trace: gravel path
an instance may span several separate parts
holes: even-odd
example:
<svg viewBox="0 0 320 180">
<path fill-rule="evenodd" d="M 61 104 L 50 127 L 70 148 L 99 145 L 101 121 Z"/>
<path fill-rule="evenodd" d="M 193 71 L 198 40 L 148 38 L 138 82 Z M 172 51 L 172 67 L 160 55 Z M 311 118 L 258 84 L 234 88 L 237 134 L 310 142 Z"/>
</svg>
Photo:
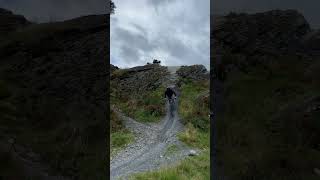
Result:
<svg viewBox="0 0 320 180">
<path fill-rule="evenodd" d="M 177 111 L 178 98 L 172 105 L 171 112 L 170 114 L 170 104 L 166 104 L 167 113 L 160 123 L 153 123 L 143 124 L 123 115 L 119 110 L 118 113 L 123 120 L 126 127 L 136 134 L 136 138 L 135 142 L 129 145 L 112 158 L 110 163 L 111 179 L 116 179 L 120 178 L 127 179 L 131 175 L 135 173 L 159 169 L 161 167 L 167 165 L 172 165 L 189 155 L 191 149 L 178 140 L 177 133 L 183 130 L 183 125 L 180 123 Z M 168 83 L 174 84 L 177 78 L 175 72 L 179 67 L 167 68 L 171 74 Z M 176 150 L 172 153 L 168 153 L 168 147 L 172 147 L 174 146 Z"/>
</svg>

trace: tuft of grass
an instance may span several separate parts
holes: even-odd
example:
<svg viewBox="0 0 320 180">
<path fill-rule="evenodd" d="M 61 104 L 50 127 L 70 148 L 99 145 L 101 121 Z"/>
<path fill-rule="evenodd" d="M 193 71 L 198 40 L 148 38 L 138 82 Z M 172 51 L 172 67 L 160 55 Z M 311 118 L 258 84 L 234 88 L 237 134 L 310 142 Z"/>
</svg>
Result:
<svg viewBox="0 0 320 180">
<path fill-rule="evenodd" d="M 134 134 L 127 130 L 122 130 L 117 132 L 111 133 L 111 139 L 110 143 L 111 147 L 111 156 L 112 156 L 118 151 L 122 148 L 129 144 L 130 143 L 134 140 Z"/>
<path fill-rule="evenodd" d="M 155 179 L 162 180 L 209 180 L 210 178 L 210 159 L 209 150 L 207 150 L 203 152 L 198 156 L 192 157 L 188 157 L 188 158 L 182 161 L 177 165 L 172 167 L 165 167 L 157 171 L 144 173 L 139 173 L 134 175 L 129 179 L 136 180 L 151 180 Z"/>
<path fill-rule="evenodd" d="M 183 142 L 192 147 L 201 148 L 208 148 L 210 145 L 210 134 L 207 132 L 205 132 L 196 128 L 190 123 L 188 123 L 184 131 L 179 134 L 178 133 L 178 138 Z"/>
<path fill-rule="evenodd" d="M 117 132 L 123 129 L 124 128 L 121 120 L 117 114 L 112 110 L 111 109 L 110 116 L 110 132 L 112 133 Z"/>
<path fill-rule="evenodd" d="M 165 154 L 165 156 L 167 156 L 171 155 L 175 153 L 179 150 L 177 146 L 175 145 L 171 145 L 167 147 Z"/>
</svg>

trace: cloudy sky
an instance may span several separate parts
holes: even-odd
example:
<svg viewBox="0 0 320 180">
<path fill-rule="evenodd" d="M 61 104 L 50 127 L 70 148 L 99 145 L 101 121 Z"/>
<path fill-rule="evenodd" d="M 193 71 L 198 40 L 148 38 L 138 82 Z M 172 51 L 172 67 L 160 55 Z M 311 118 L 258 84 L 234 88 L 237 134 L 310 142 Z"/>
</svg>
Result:
<svg viewBox="0 0 320 180">
<path fill-rule="evenodd" d="M 111 16 L 111 27 L 110 31 L 111 35 L 111 63 L 120 67 L 130 67 L 139 65 L 143 65 L 155 59 L 160 59 L 163 65 L 181 65 L 202 64 L 209 68 L 210 37 L 210 0 L 141 0 L 137 1 L 127 0 L 115 0 L 116 7 L 115 14 Z"/>
</svg>

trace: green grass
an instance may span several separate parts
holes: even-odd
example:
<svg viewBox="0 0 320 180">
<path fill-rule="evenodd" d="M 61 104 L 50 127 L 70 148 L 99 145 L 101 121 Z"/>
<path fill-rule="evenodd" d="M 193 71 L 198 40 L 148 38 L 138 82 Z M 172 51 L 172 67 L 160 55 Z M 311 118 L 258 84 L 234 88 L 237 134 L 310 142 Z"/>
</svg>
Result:
<svg viewBox="0 0 320 180">
<path fill-rule="evenodd" d="M 190 123 L 188 123 L 184 131 L 179 134 L 178 135 L 179 140 L 180 140 L 188 145 L 192 147 L 204 149 L 209 148 L 210 144 L 210 136 L 209 132 L 205 132 L 201 130 L 196 128 Z"/>
<path fill-rule="evenodd" d="M 178 148 L 176 145 L 171 145 L 167 147 L 165 154 L 165 156 L 169 156 L 177 152 L 178 152 L 179 149 Z"/>
<path fill-rule="evenodd" d="M 162 87 L 160 87 L 153 91 L 147 92 L 144 94 L 139 95 L 135 96 L 134 95 L 129 99 L 117 99 L 115 103 L 125 114 L 134 119 L 141 122 L 158 122 L 165 114 L 165 100 L 163 99 L 163 95 L 165 88 L 161 86 Z"/>
<path fill-rule="evenodd" d="M 187 79 L 181 79 L 182 83 L 180 88 L 181 94 L 179 98 L 179 104 L 178 111 L 186 127 L 184 131 L 178 135 L 179 139 L 187 144 L 192 147 L 205 148 L 209 147 L 210 126 L 209 113 L 209 81 L 194 81 Z"/>
<path fill-rule="evenodd" d="M 165 167 L 157 171 L 144 173 L 140 173 L 132 176 L 130 179 L 135 180 L 155 180 L 153 179 L 162 180 L 209 180 L 210 178 L 210 159 L 209 150 L 207 150 L 203 152 L 198 156 L 192 157 L 188 157 L 187 159 L 183 160 L 177 165 L 173 167 Z"/>
<path fill-rule="evenodd" d="M 133 142 L 134 138 L 134 134 L 127 130 L 122 130 L 117 132 L 111 133 L 111 142 L 110 140 L 111 148 L 111 156 L 112 156 L 122 148 L 129 144 L 129 143 Z"/>
<path fill-rule="evenodd" d="M 116 153 L 134 140 L 134 134 L 132 133 L 123 126 L 122 121 L 115 111 L 111 111 L 111 116 L 110 114 L 111 119 L 111 123 L 110 130 L 111 134 L 110 141 L 110 154 L 112 158 Z"/>
<path fill-rule="evenodd" d="M 179 114 L 185 124 L 189 123 L 189 122 L 195 126 L 195 127 L 205 131 L 209 131 L 210 123 L 208 115 L 209 115 L 209 81 L 190 81 L 186 80 L 182 83 L 181 90 L 181 94 L 179 100 L 179 106 L 178 108 Z"/>
</svg>

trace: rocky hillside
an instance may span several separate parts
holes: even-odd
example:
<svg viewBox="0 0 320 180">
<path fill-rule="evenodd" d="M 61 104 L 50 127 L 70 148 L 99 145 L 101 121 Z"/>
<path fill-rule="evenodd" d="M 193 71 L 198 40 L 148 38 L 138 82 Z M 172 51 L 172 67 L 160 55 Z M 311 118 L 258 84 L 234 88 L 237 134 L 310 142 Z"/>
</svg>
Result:
<svg viewBox="0 0 320 180">
<path fill-rule="evenodd" d="M 237 58 L 237 66 L 260 63 L 270 62 L 270 58 L 275 58 L 281 55 L 291 55 L 307 57 L 319 55 L 319 42 L 318 31 L 311 29 L 309 24 L 301 13 L 295 10 L 274 10 L 265 12 L 253 14 L 245 14 L 247 13 L 238 14 L 232 13 L 226 16 L 214 16 L 211 26 L 212 32 L 212 53 L 211 55 L 213 59 L 222 58 L 222 56 L 232 56 Z"/>
<path fill-rule="evenodd" d="M 10 32 L 18 30 L 31 24 L 24 16 L 13 14 L 12 12 L 5 9 L 0 8 L 0 39 L 3 39 Z"/>
<path fill-rule="evenodd" d="M 294 10 L 290 10 L 282 11 L 278 10 L 268 11 L 268 12 L 253 14 L 230 14 L 226 16 L 215 18 L 212 24 L 213 28 L 212 30 L 214 41 L 218 47 L 228 50 L 234 53 L 242 53 L 250 56 L 262 54 L 263 55 L 278 55 L 281 53 L 289 53 L 295 51 L 302 51 L 302 40 L 304 36 L 311 32 L 310 26 L 303 16 L 298 12 Z"/>
<path fill-rule="evenodd" d="M 212 68 L 216 71 L 212 74 L 215 101 L 214 108 L 218 109 L 216 123 L 216 141 L 218 168 L 218 175 L 223 175 L 230 179 L 318 179 L 320 175 L 316 173 L 319 168 L 320 149 L 315 144 L 320 143 L 316 139 L 320 137 L 319 130 L 319 108 L 314 104 L 319 104 L 320 91 L 319 64 L 320 56 L 319 31 L 312 29 L 301 13 L 294 10 L 274 10 L 261 13 L 251 14 L 239 14 L 231 13 L 226 16 L 215 17 L 212 25 L 211 38 L 212 48 L 211 54 Z"/>
<path fill-rule="evenodd" d="M 167 79 L 169 74 L 166 67 L 162 66 L 158 64 L 150 64 L 143 66 L 139 66 L 127 69 L 117 69 L 112 72 L 110 85 L 111 89 L 111 104 L 117 105 L 117 107 L 124 111 L 127 115 L 139 121 L 154 121 L 158 120 L 164 113 L 164 103 L 163 98 L 164 88 L 163 84 Z M 115 69 L 113 65 L 110 67 Z"/>
<path fill-rule="evenodd" d="M 105 133 L 107 110 L 107 98 L 108 90 L 106 85 L 108 77 L 108 65 L 104 58 L 108 56 L 108 37 L 106 33 L 109 26 L 108 17 L 104 15 L 83 17 L 63 22 L 40 24 L 29 24 L 24 17 L 15 15 L 8 11 L 0 10 L 0 28 L 8 27 L 6 38 L 0 42 L 0 70 L 2 87 L 8 89 L 10 96 L 0 102 L 9 105 L 15 111 L 2 120 L 1 124 L 7 124 L 0 132 L 4 140 L 15 136 L 18 143 L 31 149 L 42 157 L 51 168 L 51 173 L 72 177 L 77 176 L 84 180 L 88 177 L 104 177 L 102 161 L 106 156 L 106 152 L 102 152 L 105 144 Z M 88 154 L 93 153 L 96 154 L 89 158 Z"/>
<path fill-rule="evenodd" d="M 159 64 L 149 64 L 151 65 L 139 66 L 127 69 L 121 69 L 113 72 L 111 76 L 111 80 L 114 86 L 110 86 L 118 91 L 121 91 L 121 94 L 131 96 L 129 95 L 138 94 L 145 94 L 147 91 L 154 90 L 161 86 L 164 81 L 166 80 L 168 73 L 166 67 L 158 65 Z M 113 65 L 110 66 L 114 67 Z"/>
<path fill-rule="evenodd" d="M 183 66 L 175 73 L 177 73 L 179 77 L 184 78 L 188 78 L 194 80 L 202 80 L 209 79 L 209 73 L 205 67 L 206 66 L 200 65 L 194 65 L 190 66 Z"/>
</svg>

